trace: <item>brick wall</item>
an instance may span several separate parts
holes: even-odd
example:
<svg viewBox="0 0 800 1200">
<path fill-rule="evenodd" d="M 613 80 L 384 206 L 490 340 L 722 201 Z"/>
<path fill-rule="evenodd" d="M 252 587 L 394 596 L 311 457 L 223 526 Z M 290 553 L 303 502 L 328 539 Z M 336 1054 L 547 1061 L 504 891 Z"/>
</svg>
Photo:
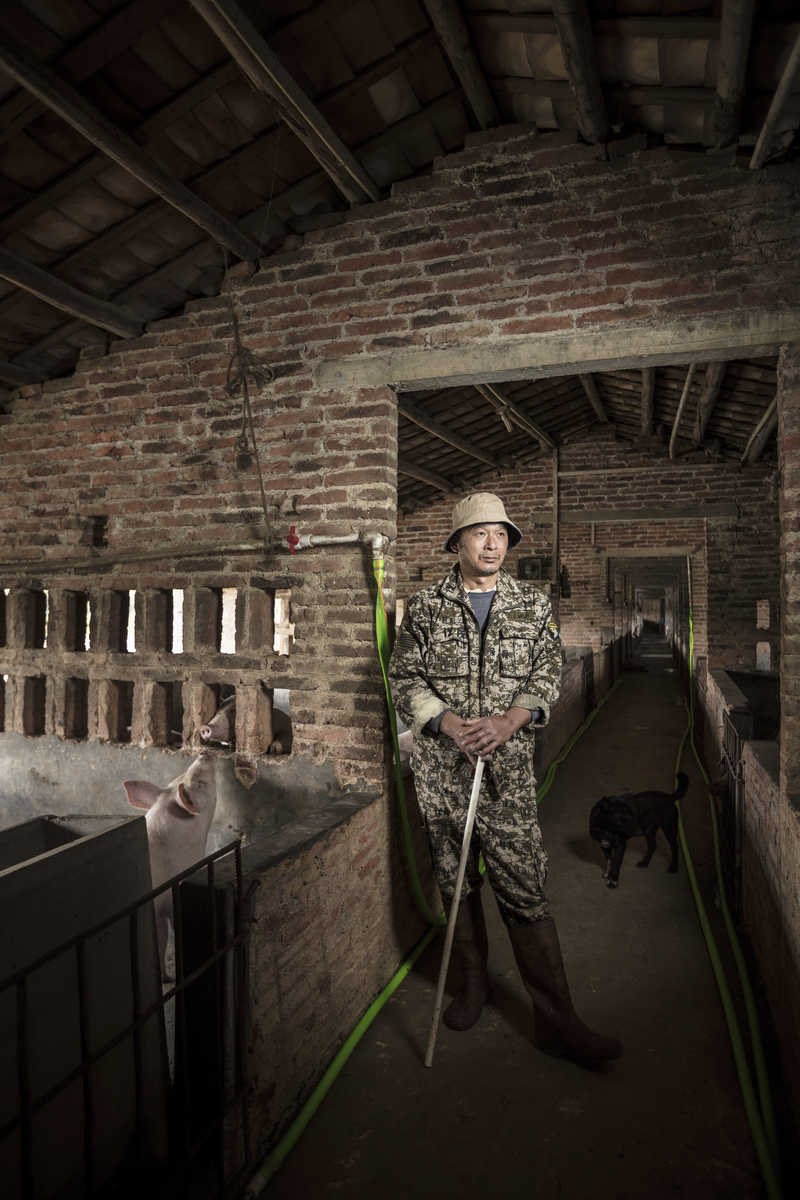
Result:
<svg viewBox="0 0 800 1200">
<path fill-rule="evenodd" d="M 89 688 L 88 736 L 112 738 L 101 690 L 110 677 L 135 684 L 131 738 L 144 746 L 158 741 L 144 696 L 154 679 L 183 690 L 187 742 L 194 727 L 211 714 L 197 712 L 197 683 L 235 685 L 241 696 L 260 681 L 290 691 L 296 754 L 335 759 L 342 784 L 367 782 L 380 791 L 383 782 L 381 689 L 374 649 L 371 553 L 362 545 L 313 550 L 291 557 L 286 549 L 259 550 L 265 529 L 255 470 L 237 470 L 236 443 L 242 420 L 220 386 L 230 350 L 228 305 L 203 306 L 84 367 L 71 379 L 23 392 L 3 430 L 5 583 L 10 586 L 3 667 L 9 675 L 6 729 L 21 732 L 23 680 L 37 676 L 50 680 L 44 734 L 64 729 L 64 677 L 85 679 Z M 394 464 L 396 424 L 393 396 L 380 390 L 345 396 L 326 395 L 325 408 L 304 396 L 304 382 L 293 377 L 290 392 L 281 378 L 255 404 L 270 519 L 276 541 L 295 523 L 316 534 L 375 528 L 394 533 Z M 253 617 L 253 598 L 289 589 L 296 640 L 289 657 L 273 653 L 268 624 Z M 242 627 L 235 654 L 219 655 L 202 599 L 225 588 L 236 589 Z M 32 586 L 52 596 L 49 647 L 36 648 L 15 618 L 15 598 Z M 185 590 L 184 653 L 170 654 L 159 637 L 158 614 L 147 599 L 175 588 Z M 97 632 L 90 655 L 65 646 L 66 598 L 78 589 L 90 597 Z M 137 654 L 119 653 L 110 636 L 109 597 L 137 592 Z M 87 520 L 104 517 L 108 547 L 88 551 L 81 543 Z M 256 730 L 244 749 L 263 753 Z M 34 559 L 27 571 L 11 563 Z"/>
<path fill-rule="evenodd" d="M 781 637 L 785 665 L 781 677 L 781 793 L 796 812 L 800 814 L 800 621 L 798 614 L 800 603 L 800 352 L 797 347 L 784 347 L 779 359 L 778 370 L 779 449 L 781 474 L 780 513 Z"/>
<path fill-rule="evenodd" d="M 786 1124 L 800 1126 L 800 1047 L 796 1036 L 800 1018 L 800 888 L 797 866 L 800 861 L 800 822 L 779 790 L 777 753 L 774 743 L 747 742 L 743 752 L 744 786 L 744 831 L 742 865 L 742 894 L 744 923 L 754 948 L 780 1047 L 784 1077 L 792 1113 Z"/>
<path fill-rule="evenodd" d="M 256 893 L 252 948 L 250 1064 L 251 1076 L 251 1145 L 261 1154 L 278 1138 L 364 1012 L 365 1007 L 384 986 L 411 942 L 425 927 L 415 910 L 404 868 L 393 849 L 397 838 L 398 817 L 396 805 L 380 800 L 357 814 L 352 820 L 269 870 Z M 428 900 L 435 909 L 428 856 L 420 852 L 419 867 Z"/>
</svg>

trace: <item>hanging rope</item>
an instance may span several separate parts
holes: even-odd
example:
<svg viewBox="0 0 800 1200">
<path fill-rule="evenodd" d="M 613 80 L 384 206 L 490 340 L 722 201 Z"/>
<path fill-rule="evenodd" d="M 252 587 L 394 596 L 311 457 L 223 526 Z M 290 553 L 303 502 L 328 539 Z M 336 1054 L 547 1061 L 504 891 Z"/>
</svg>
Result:
<svg viewBox="0 0 800 1200">
<path fill-rule="evenodd" d="M 271 521 L 269 515 L 253 420 L 249 386 L 249 380 L 261 390 L 274 380 L 274 371 L 242 343 L 234 303 L 231 297 L 231 310 L 235 349 L 228 366 L 225 389 L 231 398 L 242 397 L 242 429 L 236 445 L 238 463 L 242 468 L 254 461 L 258 478 L 265 525 L 265 543 L 268 554 L 271 548 Z"/>
</svg>

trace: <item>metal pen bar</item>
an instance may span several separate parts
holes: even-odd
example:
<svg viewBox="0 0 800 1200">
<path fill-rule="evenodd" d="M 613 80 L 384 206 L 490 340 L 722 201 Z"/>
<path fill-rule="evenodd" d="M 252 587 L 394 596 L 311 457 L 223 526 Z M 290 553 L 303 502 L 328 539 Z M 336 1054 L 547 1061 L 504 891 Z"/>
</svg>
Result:
<svg viewBox="0 0 800 1200">
<path fill-rule="evenodd" d="M 34 1102 L 29 1100 L 27 1111 L 31 1117 L 83 1074 L 83 1065 L 81 1063 L 46 1091 L 41 1093 Z M 92 1065 L 104 1058 L 116 1047 L 129 1037 L 134 1028 L 132 1024 L 99 1046 L 88 1058 L 88 1064 Z M 173 987 L 145 1009 L 135 1023 L 135 1027 L 142 1028 L 159 1009 L 163 1009 L 169 1001 L 176 996 L 178 989 Z M 17 1116 L 0 1126 L 0 1140 L 6 1137 L 12 1130 L 22 1126 L 24 1121 L 22 1116 Z M 199 967 L 184 977 L 184 985 L 188 986 L 200 977 L 214 960 L 210 959 Z M 216 956 L 224 956 L 229 948 L 242 944 L 249 938 L 249 929 L 245 929 L 238 938 L 232 939 L 230 943 L 220 948 Z M 18 988 L 28 977 L 16 983 Z"/>
<path fill-rule="evenodd" d="M 80 939 L 75 946 L 78 984 L 79 1024 L 83 1101 L 83 1145 L 84 1167 L 84 1195 L 92 1197 L 94 1190 L 93 1149 L 94 1112 L 91 1082 L 91 1059 L 87 1026 L 88 988 L 86 976 L 86 939 Z"/>
<path fill-rule="evenodd" d="M 223 969 L 226 956 L 217 956 L 219 945 L 217 899 L 215 887 L 214 862 L 209 862 L 207 869 L 207 879 L 210 925 L 214 978 L 216 1039 L 217 1051 L 216 1069 L 218 1074 L 217 1085 L 218 1142 L 217 1151 L 217 1184 L 219 1200 L 223 1199 L 225 1187 L 225 1135 L 224 1024 L 224 988 Z"/>
<path fill-rule="evenodd" d="M 251 1152 L 250 1146 L 248 1074 L 247 1065 L 248 1023 L 249 1016 L 248 1003 L 248 963 L 249 939 L 246 944 L 240 937 L 244 924 L 244 898 L 241 855 L 241 844 L 238 843 L 235 853 L 236 892 L 234 910 L 234 940 L 232 948 L 234 968 L 235 1008 L 237 1016 L 235 1024 L 234 1071 L 234 1094 L 240 1098 L 239 1116 L 242 1133 L 242 1150 L 244 1162 L 249 1164 Z"/>
<path fill-rule="evenodd" d="M 425 1067 L 431 1067 L 436 1043 L 445 985 L 454 936 L 454 932 L 467 861 L 469 856 L 471 841 L 485 761 L 479 757 L 476 763 L 463 837 L 461 854 L 453 897 L 450 910 L 439 976 L 433 1017 L 425 1059 Z"/>
<path fill-rule="evenodd" d="M 130 915 L 128 926 L 134 1024 L 132 1028 L 132 1036 L 134 1060 L 136 1149 L 137 1157 L 141 1159 L 144 1143 L 144 1112 L 143 1107 L 144 1085 L 144 1075 L 142 1057 L 142 1032 L 139 1023 L 142 1007 L 139 946 L 138 921 L 140 909 Z"/>
<path fill-rule="evenodd" d="M 92 927 L 68 939 L 39 957 L 31 963 L 0 981 L 0 992 L 6 988 L 16 984 L 25 976 L 30 975 L 41 966 L 75 946 L 80 939 L 91 939 L 148 902 L 151 901 L 197 871 L 211 860 L 216 861 L 235 850 L 241 844 L 237 838 L 211 854 L 204 857 L 182 872 L 159 886 L 151 890 Z"/>
<path fill-rule="evenodd" d="M 19 1092 L 20 1120 L 20 1151 L 21 1183 L 23 1200 L 32 1200 L 34 1193 L 33 1158 L 32 1149 L 32 1119 L 33 1113 L 31 1100 L 30 1069 L 28 1052 L 27 975 L 19 980 L 17 987 L 17 1065 Z"/>
<path fill-rule="evenodd" d="M 175 997 L 176 1001 L 175 1020 L 176 1039 L 175 1052 L 175 1069 L 176 1083 L 179 1072 L 181 1077 L 182 1103 L 182 1153 L 181 1158 L 183 1169 L 182 1194 L 189 1196 L 187 1165 L 191 1157 L 192 1137 L 192 1122 L 191 1101 L 188 1070 L 189 1064 L 186 1019 L 183 932 L 181 886 L 180 882 L 175 882 L 172 887 L 174 945 L 175 957 Z"/>
</svg>

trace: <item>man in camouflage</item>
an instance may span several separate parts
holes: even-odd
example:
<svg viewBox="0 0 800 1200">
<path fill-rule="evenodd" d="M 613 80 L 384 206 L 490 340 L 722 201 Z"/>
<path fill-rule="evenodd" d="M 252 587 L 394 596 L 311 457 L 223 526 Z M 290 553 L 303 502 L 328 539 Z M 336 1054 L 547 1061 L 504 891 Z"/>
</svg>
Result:
<svg viewBox="0 0 800 1200">
<path fill-rule="evenodd" d="M 595 1034 L 577 1017 L 572 1006 L 557 935 L 544 890 L 548 864 L 537 819 L 533 763 L 535 728 L 545 725 L 560 688 L 562 657 L 559 633 L 545 592 L 519 585 L 502 567 L 507 550 L 521 539 L 521 532 L 508 518 L 502 501 L 491 493 L 476 493 L 457 503 L 445 549 L 459 557 L 448 576 L 410 598 L 392 656 L 389 672 L 396 709 L 415 735 L 412 768 L 442 898 L 449 911 L 453 897 L 475 758 L 485 759 L 484 780 L 455 929 L 453 949 L 463 977 L 463 986 L 443 1015 L 446 1025 L 464 1031 L 476 1023 L 489 992 L 487 935 L 481 900 L 478 864 L 481 855 L 525 985 L 533 998 L 536 1042 L 543 1050 L 589 1065 L 619 1056 L 622 1048 L 618 1040 Z"/>
</svg>

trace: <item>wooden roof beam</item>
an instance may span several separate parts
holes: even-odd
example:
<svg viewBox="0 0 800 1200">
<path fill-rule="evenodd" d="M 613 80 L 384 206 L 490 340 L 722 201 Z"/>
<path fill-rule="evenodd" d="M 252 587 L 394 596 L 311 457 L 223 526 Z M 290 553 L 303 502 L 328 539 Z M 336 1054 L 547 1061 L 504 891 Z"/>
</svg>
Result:
<svg viewBox="0 0 800 1200">
<path fill-rule="evenodd" d="M 268 96 L 285 123 L 308 148 L 348 201 L 359 204 L 366 199 L 377 201 L 380 196 L 379 188 L 351 152 L 336 134 L 317 108 L 295 82 L 249 19 L 233 0 L 189 0 L 192 6 L 216 34 L 255 89 Z"/>
<path fill-rule="evenodd" d="M 412 463 L 401 455 L 398 459 L 398 472 L 409 477 L 428 484 L 440 491 L 447 493 L 455 492 L 458 488 L 455 483 L 438 473 Z"/>
<path fill-rule="evenodd" d="M 717 86 L 712 116 L 711 143 L 714 147 L 720 149 L 738 141 L 741 111 L 746 88 L 746 72 L 751 39 L 755 0 L 725 0 L 721 14 Z"/>
<path fill-rule="evenodd" d="M 768 155 L 774 129 L 793 86 L 794 79 L 800 65 L 800 33 L 798 33 L 757 140 L 749 165 L 750 169 L 757 169 L 761 167 Z"/>
<path fill-rule="evenodd" d="M 33 294 L 54 307 L 124 338 L 136 336 L 142 331 L 142 322 L 119 306 L 107 302 L 75 288 L 42 269 L 27 262 L 6 249 L 0 246 L 0 277 Z"/>
<path fill-rule="evenodd" d="M 496 469 L 500 469 L 511 464 L 509 460 L 501 461 L 482 450 L 477 444 L 455 433 L 427 414 L 424 410 L 401 396 L 398 401 L 399 411 L 409 420 L 442 441 L 465 454 L 482 462 Z"/>
<path fill-rule="evenodd" d="M 698 399 L 693 440 L 697 446 L 702 442 L 707 424 L 714 406 L 718 398 L 728 363 L 721 361 L 706 364 L 705 375 L 702 389 Z"/>
<path fill-rule="evenodd" d="M 570 87 L 574 95 L 578 128 L 581 134 L 591 143 L 606 142 L 609 136 L 609 123 L 602 91 L 595 53 L 591 22 L 585 0 L 553 0 L 553 13 L 568 75 Z"/>
<path fill-rule="evenodd" d="M 203 99 L 221 89 L 240 75 L 237 63 L 227 60 L 167 103 L 139 126 L 139 135 L 148 139 L 157 137 L 175 120 L 189 112 Z M 8 232 L 56 204 L 59 198 L 102 171 L 108 163 L 105 154 L 96 154 L 60 176 L 51 184 L 0 218 L 0 234 Z M 322 103 L 323 108 L 382 78 L 418 54 L 435 36 L 432 31 L 425 31 L 360 75 L 327 93 Z M 272 152 L 270 143 L 282 127 L 276 117 L 276 122 L 248 143 L 233 152 L 222 164 L 217 163 L 193 176 L 194 187 L 211 180 L 220 169 L 235 170 L 239 162 L 249 157 Z M 265 216 L 283 196 L 291 197 L 293 190 L 327 177 L 321 169 L 293 184 L 283 192 L 276 192 L 271 201 L 239 221 L 244 230 L 263 232 Z M 116 225 L 122 235 L 125 230 L 148 226 L 158 208 L 155 201 L 129 218 L 130 226 Z M 392 129 L 404 128 L 401 122 L 366 144 L 370 147 L 392 136 Z M 280 33 L 290 32 L 296 22 L 290 22 Z M 437 115 L 434 105 L 422 111 Z M 78 254 L 89 247 L 79 247 Z"/>
<path fill-rule="evenodd" d="M 621 39 L 638 38 L 718 41 L 721 35 L 721 23 L 719 18 L 685 15 L 676 12 L 672 15 L 596 17 L 592 21 L 594 36 Z M 556 31 L 555 22 L 552 16 L 546 13 L 516 12 L 512 13 L 476 12 L 469 15 L 469 24 L 479 30 L 483 29 L 505 33 L 520 33 L 530 35 L 553 35 Z M 759 38 L 775 41 L 792 41 L 798 29 L 798 21 L 789 19 L 763 21 L 759 23 Z"/>
<path fill-rule="evenodd" d="M 457 0 L 424 0 L 426 9 L 447 56 L 482 129 L 498 125 L 500 121 L 500 115 L 472 43 L 471 35 Z"/>
<path fill-rule="evenodd" d="M 594 411 L 601 422 L 608 422 L 608 416 L 599 393 L 593 374 L 580 374 L 579 379 Z"/>
<path fill-rule="evenodd" d="M 755 427 L 749 439 L 741 460 L 742 465 L 755 463 L 760 457 L 763 452 L 767 442 L 777 426 L 778 421 L 777 400 L 777 395 L 771 402 L 767 409 Z"/>
<path fill-rule="evenodd" d="M 685 85 L 673 86 L 657 84 L 644 84 L 622 85 L 609 83 L 604 86 L 604 93 L 613 109 L 618 106 L 626 110 L 655 105 L 680 106 L 690 104 L 713 106 L 716 94 L 712 88 Z M 507 94 L 549 98 L 555 102 L 566 102 L 575 99 L 571 87 L 567 81 L 503 76 L 491 76 L 492 82 L 496 89 Z M 790 92 L 784 99 L 785 106 L 793 115 L 800 111 L 797 95 Z M 763 100 L 768 93 L 758 89 L 752 89 L 749 97 L 754 101 Z"/>
<path fill-rule="evenodd" d="M 691 362 L 688 367 L 681 397 L 679 403 L 674 422 L 669 444 L 669 457 L 674 459 L 677 439 L 679 429 L 684 410 L 687 402 L 693 378 L 696 368 L 696 362 Z"/>
<path fill-rule="evenodd" d="M 655 367 L 641 369 L 641 432 L 643 436 L 649 436 L 653 433 L 654 423 Z"/>
<path fill-rule="evenodd" d="M 231 250 L 238 258 L 256 260 L 260 254 L 259 246 L 239 231 L 237 227 L 176 179 L 166 173 L 141 150 L 132 139 L 118 129 L 68 84 L 60 80 L 48 69 L 31 61 L 19 48 L 0 42 L 0 64 L 13 78 L 86 138 L 169 204 L 207 232 L 216 241 Z"/>
<path fill-rule="evenodd" d="M 116 57 L 124 53 L 142 34 L 156 25 L 181 4 L 183 0 L 133 0 L 106 20 L 95 26 L 78 42 L 70 47 L 52 64 L 70 83 L 77 85 L 100 70 Z M 15 92 L 0 104 L 0 141 L 4 141 L 20 132 L 47 108 L 24 92 Z"/>
<path fill-rule="evenodd" d="M 506 427 L 510 431 L 510 424 L 516 425 L 541 443 L 542 447 L 551 450 L 556 446 L 553 439 L 539 426 L 529 418 L 511 401 L 504 396 L 493 384 L 475 384 L 475 388 L 479 393 L 497 412 Z"/>
</svg>

